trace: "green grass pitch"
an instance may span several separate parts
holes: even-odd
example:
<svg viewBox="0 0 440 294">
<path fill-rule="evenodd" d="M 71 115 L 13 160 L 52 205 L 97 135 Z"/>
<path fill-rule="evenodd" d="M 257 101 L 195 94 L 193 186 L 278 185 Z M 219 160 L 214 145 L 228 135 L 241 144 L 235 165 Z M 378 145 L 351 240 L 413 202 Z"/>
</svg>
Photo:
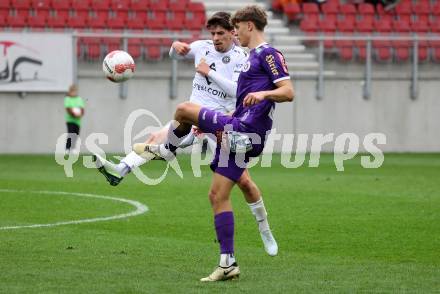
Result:
<svg viewBox="0 0 440 294">
<path fill-rule="evenodd" d="M 281 158 L 275 155 L 272 168 L 252 168 L 251 174 L 262 190 L 272 228 L 280 248 L 278 257 L 268 257 L 264 251 L 255 222 L 238 189 L 234 189 L 232 196 L 236 223 L 235 243 L 237 260 L 242 273 L 238 281 L 204 284 L 197 281 L 211 272 L 218 262 L 218 248 L 213 227 L 213 218 L 207 195 L 212 175 L 207 167 L 202 168 L 202 179 L 192 176 L 188 157 L 179 157 L 184 174 L 183 181 L 173 172 L 158 186 L 145 186 L 131 174 L 117 187 L 110 187 L 96 170 L 84 168 L 79 162 L 74 165 L 74 178 L 67 178 L 52 156 L 0 155 L 0 223 L 0 227 L 48 223 L 109 216 L 126 213 L 135 209 L 127 204 L 99 199 L 34 193 L 29 191 L 65 191 L 113 196 L 139 201 L 150 208 L 147 213 L 125 219 L 41 228 L 0 230 L 0 293 L 219 293 L 223 292 L 282 293 L 321 292 L 344 293 L 372 292 L 379 293 L 438 293 L 440 289 L 440 154 L 386 154 L 384 165 L 378 169 L 361 168 L 359 156 L 345 163 L 345 172 L 336 172 L 332 155 L 322 155 L 319 168 L 285 169 L 279 163 Z M 165 162 L 153 162 L 142 168 L 149 176 L 162 174 Z M 19 190 L 24 192 L 5 192 L 4 189 Z"/>
</svg>

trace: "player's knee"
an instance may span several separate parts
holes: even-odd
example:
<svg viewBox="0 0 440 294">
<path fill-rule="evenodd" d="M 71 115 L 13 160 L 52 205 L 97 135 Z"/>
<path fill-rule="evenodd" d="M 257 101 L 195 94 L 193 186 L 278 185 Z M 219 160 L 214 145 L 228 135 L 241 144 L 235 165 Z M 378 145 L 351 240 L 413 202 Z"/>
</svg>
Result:
<svg viewBox="0 0 440 294">
<path fill-rule="evenodd" d="M 178 105 L 175 112 L 175 120 L 180 121 L 182 121 L 186 116 L 189 111 L 190 107 L 190 103 L 188 102 L 183 102 Z"/>
<path fill-rule="evenodd" d="M 208 194 L 209 199 L 211 204 L 212 205 L 214 206 L 220 202 L 219 195 L 219 193 L 214 189 L 210 189 L 210 190 Z"/>
<path fill-rule="evenodd" d="M 253 188 L 253 183 L 249 177 L 241 177 L 237 183 L 237 184 L 241 190 L 245 193 L 249 194 L 252 192 Z"/>
</svg>

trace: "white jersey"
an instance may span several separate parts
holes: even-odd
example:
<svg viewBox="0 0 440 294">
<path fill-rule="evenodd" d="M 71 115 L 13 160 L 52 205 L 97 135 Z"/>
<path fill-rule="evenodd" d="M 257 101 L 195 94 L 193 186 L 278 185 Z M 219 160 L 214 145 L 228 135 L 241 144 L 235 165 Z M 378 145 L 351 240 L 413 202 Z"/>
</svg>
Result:
<svg viewBox="0 0 440 294">
<path fill-rule="evenodd" d="M 245 64 L 249 54 L 241 48 L 235 45 L 228 51 L 223 53 L 216 51 L 212 40 L 199 40 L 190 44 L 190 51 L 184 58 L 194 58 L 195 67 L 199 64 L 203 58 L 210 68 L 215 71 L 223 77 L 236 83 L 241 70 L 242 64 Z M 193 87 L 190 101 L 213 110 L 219 111 L 225 113 L 235 110 L 236 104 L 236 96 L 232 97 L 227 94 L 222 88 L 208 77 L 206 77 L 196 72 L 193 82 Z"/>
</svg>

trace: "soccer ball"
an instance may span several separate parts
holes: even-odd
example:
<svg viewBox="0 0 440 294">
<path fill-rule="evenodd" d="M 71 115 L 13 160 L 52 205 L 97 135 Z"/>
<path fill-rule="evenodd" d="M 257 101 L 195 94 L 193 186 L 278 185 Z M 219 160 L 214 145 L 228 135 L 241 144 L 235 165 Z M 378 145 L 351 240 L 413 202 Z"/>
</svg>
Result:
<svg viewBox="0 0 440 294">
<path fill-rule="evenodd" d="M 103 62 L 103 71 L 107 79 L 113 82 L 118 83 L 123 82 L 131 78 L 133 75 L 136 67 L 133 59 L 127 52 L 120 50 L 116 50 L 107 54 Z"/>
<path fill-rule="evenodd" d="M 72 112 L 75 117 L 78 118 L 81 116 L 81 108 L 77 107 L 73 107 L 75 108 L 72 108 Z"/>
</svg>

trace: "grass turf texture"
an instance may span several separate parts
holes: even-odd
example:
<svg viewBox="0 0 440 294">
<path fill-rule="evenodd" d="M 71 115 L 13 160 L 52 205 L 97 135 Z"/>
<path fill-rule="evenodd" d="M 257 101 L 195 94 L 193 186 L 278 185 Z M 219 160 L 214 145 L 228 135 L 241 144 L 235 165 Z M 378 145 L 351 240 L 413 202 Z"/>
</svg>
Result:
<svg viewBox="0 0 440 294">
<path fill-rule="evenodd" d="M 203 168 L 203 178 L 193 178 L 188 157 L 179 157 L 185 180 L 179 179 L 173 171 L 159 186 L 145 186 L 131 174 L 117 187 L 111 187 L 96 170 L 84 168 L 79 162 L 74 165 L 74 178 L 66 178 L 62 167 L 55 163 L 53 156 L 0 156 L 0 189 L 43 190 L 90 193 L 127 198 L 143 203 L 151 209 L 145 214 L 122 220 L 43 228 L 11 230 L 0 230 L 0 293 L 32 292 L 51 293 L 178 293 L 240 291 L 259 293 L 330 292 L 408 292 L 431 293 L 440 290 L 440 154 L 414 155 L 386 155 L 382 168 L 369 170 L 361 167 L 359 157 L 345 163 L 345 172 L 336 172 L 332 155 L 322 155 L 319 168 L 286 169 L 279 164 L 281 158 L 275 155 L 273 168 L 252 168 L 251 174 L 263 192 L 270 222 L 280 247 L 279 256 L 271 258 L 264 251 L 255 222 L 238 189 L 234 189 L 232 196 L 236 223 L 235 248 L 242 274 L 239 281 L 203 285 L 198 280 L 212 271 L 218 262 L 218 244 L 214 242 L 213 217 L 207 197 L 211 174 L 207 167 Z M 135 209 L 123 203 L 81 197 L 2 192 L 0 196 L 0 227 L 37 223 L 47 223 L 120 214 Z M 142 168 L 147 175 L 161 175 L 165 162 L 152 162 Z"/>
</svg>

